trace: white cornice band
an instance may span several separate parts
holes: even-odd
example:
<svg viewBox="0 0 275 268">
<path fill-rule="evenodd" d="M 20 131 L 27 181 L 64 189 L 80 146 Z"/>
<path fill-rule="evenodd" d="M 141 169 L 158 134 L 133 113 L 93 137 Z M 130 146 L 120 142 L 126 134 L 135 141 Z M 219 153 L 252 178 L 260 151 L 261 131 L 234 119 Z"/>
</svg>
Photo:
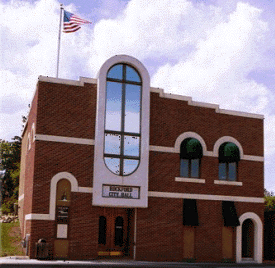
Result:
<svg viewBox="0 0 275 268">
<path fill-rule="evenodd" d="M 90 145 L 94 145 L 94 140 L 92 139 L 77 138 L 71 137 L 60 136 L 48 135 L 40 134 L 36 134 L 35 136 L 35 140 L 38 141 L 46 141 L 55 142 L 70 143 L 75 144 Z"/>
<path fill-rule="evenodd" d="M 215 195 L 200 194 L 182 193 L 160 192 L 152 191 L 149 191 L 149 197 L 155 197 L 170 198 L 189 199 L 212 200 L 210 201 L 230 201 L 241 202 L 260 203 L 264 203 L 264 198 L 252 197 L 233 196 Z"/>
<path fill-rule="evenodd" d="M 158 93 L 162 98 L 166 98 L 180 100 L 189 102 L 188 103 L 188 105 L 193 106 L 201 107 L 214 109 L 216 113 L 226 114 L 230 115 L 246 117 L 258 119 L 264 119 L 264 115 L 242 112 L 230 110 L 222 109 L 219 108 L 219 105 L 215 104 L 201 102 L 197 102 L 192 100 L 192 97 L 173 94 L 169 93 L 165 93 L 163 89 L 159 88 L 151 87 L 150 90 L 151 92 Z M 70 85 L 80 86 L 84 86 L 84 83 L 97 84 L 97 79 L 82 77 L 79 78 L 79 80 L 75 80 L 63 79 L 45 76 L 39 76 L 37 81 L 55 83 Z"/>
<path fill-rule="evenodd" d="M 163 192 L 149 191 L 148 194 L 149 197 L 167 198 L 188 199 L 208 200 L 213 201 L 232 201 L 239 202 L 260 203 L 264 203 L 264 198 L 252 197 L 233 196 L 213 195 L 200 194 L 182 193 Z M 55 210 L 51 212 L 53 213 L 47 214 L 29 214 L 25 215 L 25 220 L 55 220 L 54 214 Z M 78 187 L 78 191 L 77 192 L 86 193 L 93 193 L 93 188 L 87 187 Z M 52 196 L 52 200 L 54 200 L 55 194 Z M 75 189 L 74 191 L 75 193 L 77 191 Z M 56 184 L 55 182 L 54 185 Z"/>
<path fill-rule="evenodd" d="M 174 147 L 170 147 L 158 146 L 150 145 L 150 151 L 160 152 L 169 153 L 175 153 L 179 154 L 179 150 L 178 149 Z M 264 162 L 264 157 L 260 156 L 244 155 L 242 155 L 244 156 L 240 159 L 250 161 Z M 218 154 L 215 153 L 211 151 L 206 151 L 204 154 L 204 156 L 214 157 L 218 157 Z"/>
<path fill-rule="evenodd" d="M 57 78 L 53 77 L 43 76 L 40 75 L 38 78 L 38 81 L 41 82 L 45 82 L 54 83 L 70 85 L 80 86 L 84 86 L 84 83 L 97 84 L 97 79 L 82 77 L 81 76 L 77 82 L 77 80 L 73 80 Z"/>
<path fill-rule="evenodd" d="M 43 141 L 58 142 L 75 144 L 90 145 L 94 145 L 94 139 L 75 138 L 71 137 L 60 136 L 48 135 L 40 134 L 36 134 L 34 138 L 35 138 L 36 141 Z M 160 146 L 150 145 L 149 148 L 150 151 L 160 152 L 169 153 L 179 153 L 179 149 L 175 147 L 170 147 Z M 261 156 L 243 155 L 242 160 L 264 162 L 264 157 Z M 211 151 L 204 151 L 204 156 L 217 157 L 218 157 L 217 153 L 215 153 Z"/>
<path fill-rule="evenodd" d="M 169 93 L 165 93 L 163 89 L 159 88 L 155 88 L 151 87 L 151 92 L 158 93 L 160 97 L 165 98 L 180 100 L 189 102 L 188 103 L 188 105 L 193 106 L 208 108 L 214 109 L 216 113 L 226 114 L 230 115 L 246 117 L 258 119 L 264 119 L 264 115 L 249 113 L 236 111 L 232 110 L 221 109 L 220 110 L 219 105 L 215 104 L 201 102 L 197 102 L 192 100 L 192 97 L 179 95 Z"/>
</svg>

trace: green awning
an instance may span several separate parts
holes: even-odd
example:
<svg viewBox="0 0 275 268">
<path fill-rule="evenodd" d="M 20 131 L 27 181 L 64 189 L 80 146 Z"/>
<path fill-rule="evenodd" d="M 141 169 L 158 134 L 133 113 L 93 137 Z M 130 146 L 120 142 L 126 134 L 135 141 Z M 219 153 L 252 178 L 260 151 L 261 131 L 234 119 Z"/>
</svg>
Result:
<svg viewBox="0 0 275 268">
<path fill-rule="evenodd" d="M 224 226 L 230 227 L 228 226 L 235 227 L 240 225 L 240 223 L 237 214 L 234 202 L 230 201 L 222 201 L 222 213 L 224 221 Z"/>
<path fill-rule="evenodd" d="M 194 199 L 184 199 L 183 202 L 183 225 L 192 226 L 198 226 L 199 224 L 198 218 L 198 214 L 196 200 Z"/>
<path fill-rule="evenodd" d="M 219 160 L 229 162 L 236 162 L 240 160 L 240 154 L 239 149 L 234 143 L 228 142 L 222 144 L 219 149 Z"/>
<path fill-rule="evenodd" d="M 193 138 L 188 138 L 183 141 L 181 145 L 180 157 L 183 158 L 202 158 L 202 147 L 200 143 L 197 139 Z"/>
</svg>

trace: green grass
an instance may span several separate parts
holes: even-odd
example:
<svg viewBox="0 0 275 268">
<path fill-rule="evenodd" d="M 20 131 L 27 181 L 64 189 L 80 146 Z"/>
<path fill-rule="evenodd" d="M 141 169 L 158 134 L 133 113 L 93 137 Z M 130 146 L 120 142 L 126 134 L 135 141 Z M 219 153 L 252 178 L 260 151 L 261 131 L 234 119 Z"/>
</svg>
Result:
<svg viewBox="0 0 275 268">
<path fill-rule="evenodd" d="M 0 223 L 0 257 L 9 256 L 15 256 L 24 255 L 20 242 L 21 241 L 20 232 L 19 222 L 15 222 L 11 223 Z"/>
</svg>

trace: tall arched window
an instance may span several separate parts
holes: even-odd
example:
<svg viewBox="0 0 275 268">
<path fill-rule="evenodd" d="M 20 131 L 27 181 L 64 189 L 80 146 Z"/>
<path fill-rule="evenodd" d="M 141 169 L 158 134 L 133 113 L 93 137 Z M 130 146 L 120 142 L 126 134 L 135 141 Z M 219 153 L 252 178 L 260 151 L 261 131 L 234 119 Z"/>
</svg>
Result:
<svg viewBox="0 0 275 268">
<path fill-rule="evenodd" d="M 141 94 L 142 82 L 139 73 L 132 67 L 126 64 L 116 64 L 110 68 L 107 74 L 105 126 L 104 155 L 104 161 L 109 170 L 115 174 L 122 176 L 129 175 L 137 169 L 140 159 L 140 146 L 141 132 L 140 128 L 141 116 Z"/>
<path fill-rule="evenodd" d="M 180 175 L 181 177 L 190 178 L 199 178 L 200 176 L 200 169 L 202 154 L 202 147 L 200 143 L 197 139 L 193 138 L 187 138 L 181 143 L 180 152 Z"/>
<path fill-rule="evenodd" d="M 238 163 L 240 159 L 240 155 L 239 148 L 233 143 L 229 142 L 225 142 L 220 146 L 219 151 L 219 179 L 221 180 L 236 181 L 237 177 Z"/>
</svg>

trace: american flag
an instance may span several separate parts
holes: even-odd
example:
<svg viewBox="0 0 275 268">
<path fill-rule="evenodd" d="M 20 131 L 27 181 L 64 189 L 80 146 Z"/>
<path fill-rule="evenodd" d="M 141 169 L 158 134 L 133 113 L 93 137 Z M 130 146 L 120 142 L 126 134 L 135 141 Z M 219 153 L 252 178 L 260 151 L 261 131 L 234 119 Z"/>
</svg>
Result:
<svg viewBox="0 0 275 268">
<path fill-rule="evenodd" d="M 86 20 L 82 19 L 76 15 L 73 14 L 69 12 L 64 10 L 64 15 L 63 32 L 65 33 L 69 33 L 74 32 L 80 29 L 81 28 L 80 25 L 84 24 L 88 24 L 92 23 Z"/>
</svg>

